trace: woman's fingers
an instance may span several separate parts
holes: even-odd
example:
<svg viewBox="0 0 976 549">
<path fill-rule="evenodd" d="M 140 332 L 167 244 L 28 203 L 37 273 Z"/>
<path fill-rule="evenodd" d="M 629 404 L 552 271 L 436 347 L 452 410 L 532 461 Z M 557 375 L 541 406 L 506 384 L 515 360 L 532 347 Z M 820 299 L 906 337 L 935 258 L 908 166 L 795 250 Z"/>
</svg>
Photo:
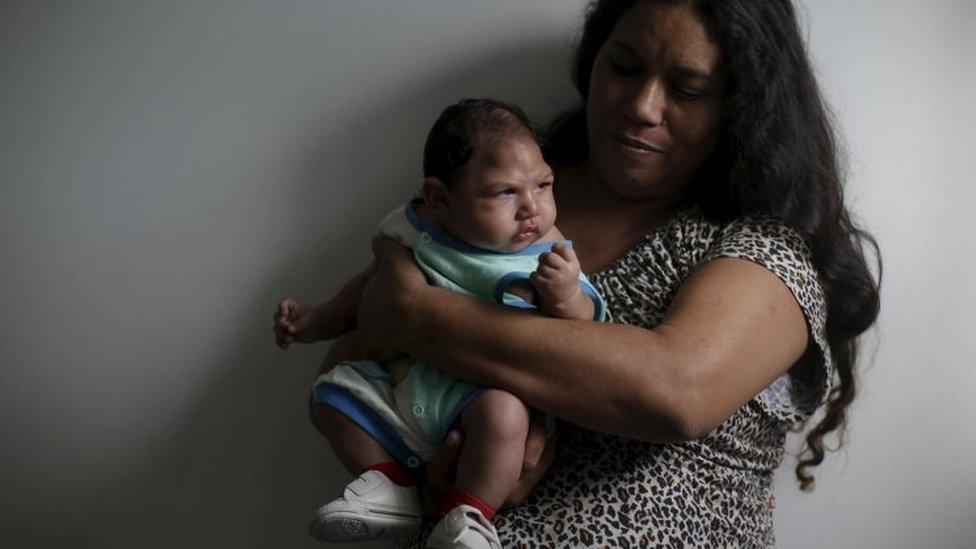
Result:
<svg viewBox="0 0 976 549">
<path fill-rule="evenodd" d="M 546 437 L 544 425 L 539 421 L 533 419 L 526 441 L 523 470 L 518 483 L 506 500 L 505 506 L 517 505 L 522 502 L 550 466 L 555 456 L 555 437 Z M 457 461 L 463 441 L 459 432 L 453 430 L 445 440 L 439 452 L 426 467 L 424 497 L 427 513 L 434 514 L 441 508 L 441 504 L 453 485 Z"/>
<path fill-rule="evenodd" d="M 371 239 L 371 245 L 374 256 L 379 260 L 385 259 L 389 253 L 396 253 L 397 250 L 406 250 L 406 248 L 391 238 L 381 235 L 377 235 Z"/>
<path fill-rule="evenodd" d="M 365 286 L 358 309 L 357 326 L 362 335 L 366 357 L 375 358 L 390 357 L 391 349 L 395 349 L 404 334 L 404 326 L 410 323 L 409 315 L 415 309 L 414 304 L 422 302 L 421 297 L 428 285 L 423 273 L 414 262 L 412 252 L 388 238 L 373 239 L 373 247 L 376 254 L 378 267 Z"/>
<path fill-rule="evenodd" d="M 452 430 L 445 439 L 439 452 L 430 462 L 425 471 L 425 481 L 423 493 L 426 511 L 431 516 L 435 516 L 439 511 L 445 498 L 453 485 L 457 459 L 462 445 L 462 435 L 456 430 Z"/>
<path fill-rule="evenodd" d="M 413 270 L 419 272 L 419 268 L 417 268 L 411 250 L 388 238 L 384 238 L 379 246 L 380 254 L 381 252 L 380 261 L 393 266 L 397 269 L 402 270 L 405 266 L 409 266 Z"/>
<path fill-rule="evenodd" d="M 529 431 L 526 440 L 522 468 L 523 472 L 532 470 L 536 468 L 546 446 L 545 426 L 539 420 L 534 419 L 530 422 Z"/>
<path fill-rule="evenodd" d="M 459 455 L 462 443 L 462 438 L 459 431 L 453 429 L 445 439 L 439 451 L 426 468 L 426 476 L 429 481 L 434 481 L 438 484 L 452 475 Z"/>
<path fill-rule="evenodd" d="M 555 457 L 556 445 L 556 436 L 545 439 L 545 448 L 541 454 L 537 463 L 533 469 L 524 469 L 517 484 L 501 507 L 509 507 L 521 504 L 550 467 Z"/>
</svg>

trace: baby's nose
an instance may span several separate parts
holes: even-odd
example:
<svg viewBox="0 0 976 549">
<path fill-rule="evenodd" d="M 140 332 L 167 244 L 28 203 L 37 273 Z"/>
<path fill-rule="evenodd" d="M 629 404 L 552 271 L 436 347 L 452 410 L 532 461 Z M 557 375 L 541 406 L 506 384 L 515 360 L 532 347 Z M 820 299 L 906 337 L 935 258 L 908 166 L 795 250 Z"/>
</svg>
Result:
<svg viewBox="0 0 976 549">
<path fill-rule="evenodd" d="M 525 198 L 522 202 L 521 207 L 522 214 L 528 217 L 535 216 L 538 212 L 538 206 L 536 200 L 530 196 Z"/>
</svg>

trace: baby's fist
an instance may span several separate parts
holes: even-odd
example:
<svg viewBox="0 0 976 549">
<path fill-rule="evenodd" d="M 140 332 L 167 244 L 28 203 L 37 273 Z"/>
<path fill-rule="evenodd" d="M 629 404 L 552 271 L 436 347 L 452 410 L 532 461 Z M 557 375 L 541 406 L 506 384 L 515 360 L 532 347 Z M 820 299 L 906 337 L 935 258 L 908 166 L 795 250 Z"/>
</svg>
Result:
<svg viewBox="0 0 976 549">
<path fill-rule="evenodd" d="M 562 243 L 553 245 L 552 251 L 541 254 L 539 258 L 539 264 L 535 272 L 529 278 L 539 293 L 545 308 L 551 308 L 573 299 L 580 290 L 578 280 L 580 273 L 580 267 L 578 259 L 574 251 Z"/>
<path fill-rule="evenodd" d="M 315 309 L 296 299 L 287 298 L 279 302 L 274 318 L 274 324 L 273 329 L 277 345 L 284 350 L 292 343 L 296 342 L 307 343 L 315 341 L 315 333 L 317 313 Z"/>
</svg>

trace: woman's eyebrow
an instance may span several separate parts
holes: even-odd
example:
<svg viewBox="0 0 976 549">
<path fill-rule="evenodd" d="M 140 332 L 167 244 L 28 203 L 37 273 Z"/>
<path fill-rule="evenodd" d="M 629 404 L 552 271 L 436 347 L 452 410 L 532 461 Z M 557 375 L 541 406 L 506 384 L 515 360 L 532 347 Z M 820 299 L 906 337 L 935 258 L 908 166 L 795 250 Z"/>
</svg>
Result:
<svg viewBox="0 0 976 549">
<path fill-rule="evenodd" d="M 618 38 L 611 41 L 609 45 L 612 47 L 638 57 L 640 56 L 637 51 L 627 43 L 623 41 Z"/>
<path fill-rule="evenodd" d="M 710 80 L 713 76 L 709 73 L 689 66 L 681 65 L 674 68 L 673 72 L 676 77 L 687 79 Z"/>
<path fill-rule="evenodd" d="M 710 80 L 713 75 L 708 71 L 686 64 L 680 64 L 673 68 L 671 72 L 677 77 L 688 79 Z M 633 56 L 640 60 L 641 56 L 638 51 L 627 43 L 619 39 L 615 39 L 608 44 L 613 48 Z"/>
</svg>

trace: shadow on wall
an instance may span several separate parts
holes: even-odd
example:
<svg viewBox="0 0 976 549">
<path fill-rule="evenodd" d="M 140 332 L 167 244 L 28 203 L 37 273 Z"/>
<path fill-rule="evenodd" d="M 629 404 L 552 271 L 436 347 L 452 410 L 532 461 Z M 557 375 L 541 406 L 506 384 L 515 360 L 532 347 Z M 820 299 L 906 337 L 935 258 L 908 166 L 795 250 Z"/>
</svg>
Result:
<svg viewBox="0 0 976 549">
<path fill-rule="evenodd" d="M 575 100 L 568 78 L 569 38 L 560 36 L 489 52 L 421 81 L 404 81 L 400 87 L 374 92 L 380 100 L 342 121 L 322 120 L 321 131 L 297 157 L 294 176 L 302 181 L 293 206 L 311 217 L 312 237 L 289 247 L 315 251 L 311 262 L 300 258 L 267 268 L 266 282 L 250 292 L 235 347 L 216 349 L 200 371 L 213 372 L 190 404 L 174 403 L 174 411 L 182 417 L 181 425 L 169 439 L 155 441 L 152 459 L 137 466 L 82 502 L 65 503 L 64 508 L 78 509 L 76 516 L 38 517 L 27 546 L 69 542 L 75 547 L 287 547 L 318 546 L 305 532 L 310 511 L 335 495 L 350 478 L 306 420 L 306 398 L 325 346 L 280 352 L 273 344 L 270 319 L 277 300 L 287 295 L 328 295 L 357 266 L 349 266 L 350 257 L 367 257 L 368 234 L 386 211 L 409 198 L 421 180 L 420 157 L 425 133 L 442 107 L 464 96 L 490 96 L 519 103 L 537 122 L 545 122 Z M 339 193 L 337 203 L 321 204 L 322 185 L 356 184 L 355 192 Z M 360 256 L 351 253 L 349 242 L 364 247 Z M 327 224 L 316 216 L 331 216 Z"/>
</svg>

